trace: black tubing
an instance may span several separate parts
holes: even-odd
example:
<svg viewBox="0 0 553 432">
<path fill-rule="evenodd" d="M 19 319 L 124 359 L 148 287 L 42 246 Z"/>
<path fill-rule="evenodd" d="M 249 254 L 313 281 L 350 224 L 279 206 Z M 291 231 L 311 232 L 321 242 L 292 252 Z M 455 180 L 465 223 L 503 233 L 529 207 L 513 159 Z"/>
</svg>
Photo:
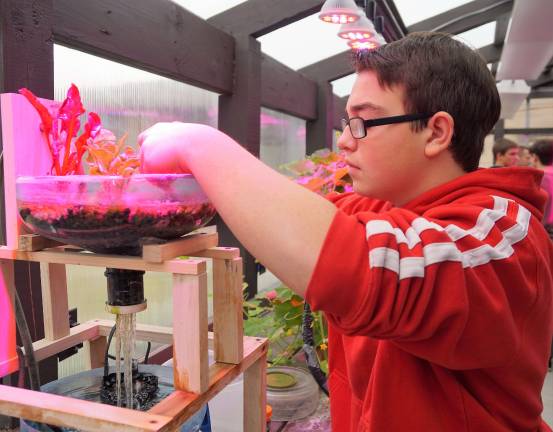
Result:
<svg viewBox="0 0 553 432">
<path fill-rule="evenodd" d="M 32 340 L 27 322 L 18 293 L 15 290 L 15 313 L 16 323 L 24 348 L 29 372 L 30 390 L 40 391 L 40 377 L 37 363 L 32 343 Z"/>
<path fill-rule="evenodd" d="M 317 356 L 315 350 L 313 332 L 313 316 L 310 307 L 306 301 L 304 304 L 304 309 L 302 319 L 302 326 L 303 348 L 306 358 L 308 368 L 315 380 L 323 392 L 328 396 L 329 394 L 327 383 L 327 378 L 325 374 L 322 370 Z"/>
</svg>

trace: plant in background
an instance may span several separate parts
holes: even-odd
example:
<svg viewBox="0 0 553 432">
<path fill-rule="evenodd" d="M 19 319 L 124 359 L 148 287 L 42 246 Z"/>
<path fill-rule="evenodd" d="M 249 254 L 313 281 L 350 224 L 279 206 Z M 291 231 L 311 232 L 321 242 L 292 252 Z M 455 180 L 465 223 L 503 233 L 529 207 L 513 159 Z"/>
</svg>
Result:
<svg viewBox="0 0 553 432">
<path fill-rule="evenodd" d="M 81 134 L 77 137 L 81 128 L 80 117 L 85 112 L 78 89 L 73 83 L 67 93 L 66 98 L 57 111 L 51 113 L 30 90 L 23 88 L 18 91 L 32 104 L 39 115 L 41 120 L 40 129 L 44 136 L 52 158 L 52 166 L 50 174 L 61 176 L 79 174 L 83 174 L 82 160 L 87 150 L 89 154 L 86 159 L 90 174 L 115 175 L 129 176 L 138 170 L 140 164 L 138 154 L 129 146 L 123 147 L 126 135 L 117 142 L 114 135 L 109 131 L 102 128 L 101 119 L 96 113 L 90 112 Z"/>
<path fill-rule="evenodd" d="M 339 154 L 327 149 L 323 149 L 315 152 L 304 159 L 283 165 L 282 168 L 290 172 L 294 181 L 321 195 L 325 195 L 331 192 L 337 192 L 339 193 L 352 191 L 352 181 L 349 175 L 347 166 L 343 157 Z"/>
<path fill-rule="evenodd" d="M 269 346 L 268 361 L 272 366 L 290 364 L 294 364 L 296 355 L 302 350 L 304 342 L 302 338 L 302 319 L 304 308 L 304 300 L 288 288 L 283 286 L 273 291 L 262 293 L 250 300 L 244 301 L 244 331 L 246 335 L 265 337 L 269 340 Z M 327 373 L 327 350 L 328 336 L 326 324 L 320 312 L 314 312 L 312 322 L 314 343 L 321 368 Z"/>
</svg>

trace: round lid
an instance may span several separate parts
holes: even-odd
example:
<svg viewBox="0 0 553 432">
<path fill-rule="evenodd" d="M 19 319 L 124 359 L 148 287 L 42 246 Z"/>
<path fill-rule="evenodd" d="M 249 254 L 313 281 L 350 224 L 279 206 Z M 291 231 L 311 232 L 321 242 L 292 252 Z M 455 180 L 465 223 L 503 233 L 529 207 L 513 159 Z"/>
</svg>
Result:
<svg viewBox="0 0 553 432">
<path fill-rule="evenodd" d="M 284 371 L 269 371 L 267 374 L 267 386 L 274 389 L 287 389 L 293 387 L 297 384 L 297 379 L 291 374 Z"/>
</svg>

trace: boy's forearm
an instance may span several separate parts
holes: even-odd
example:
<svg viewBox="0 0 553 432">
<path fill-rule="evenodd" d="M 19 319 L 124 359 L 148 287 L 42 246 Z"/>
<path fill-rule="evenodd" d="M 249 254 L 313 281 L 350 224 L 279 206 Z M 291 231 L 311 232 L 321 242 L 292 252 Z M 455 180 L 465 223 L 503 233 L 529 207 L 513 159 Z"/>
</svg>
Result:
<svg viewBox="0 0 553 432">
<path fill-rule="evenodd" d="M 229 227 L 245 247 L 287 285 L 303 296 L 308 284 L 325 237 L 336 210 L 330 202 L 300 186 L 273 170 L 261 162 L 227 136 L 213 129 L 207 135 L 202 145 L 184 145 L 180 147 L 180 157 L 184 160 Z"/>
</svg>

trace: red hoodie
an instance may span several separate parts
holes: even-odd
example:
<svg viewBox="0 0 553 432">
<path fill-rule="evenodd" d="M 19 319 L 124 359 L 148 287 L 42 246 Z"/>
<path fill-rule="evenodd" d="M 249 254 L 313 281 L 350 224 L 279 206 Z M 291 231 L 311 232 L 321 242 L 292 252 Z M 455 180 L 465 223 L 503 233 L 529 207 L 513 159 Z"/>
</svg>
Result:
<svg viewBox="0 0 553 432">
<path fill-rule="evenodd" d="M 543 408 L 540 395 L 546 372 L 553 327 L 552 245 L 541 223 L 545 195 L 539 188 L 541 172 L 526 168 L 480 169 L 428 191 L 399 209 L 353 193 L 331 198 L 339 209 L 329 230 L 305 298 L 314 309 L 325 311 L 329 324 L 329 383 L 333 431 L 408 432 L 502 432 L 551 431 L 540 417 Z"/>
</svg>

